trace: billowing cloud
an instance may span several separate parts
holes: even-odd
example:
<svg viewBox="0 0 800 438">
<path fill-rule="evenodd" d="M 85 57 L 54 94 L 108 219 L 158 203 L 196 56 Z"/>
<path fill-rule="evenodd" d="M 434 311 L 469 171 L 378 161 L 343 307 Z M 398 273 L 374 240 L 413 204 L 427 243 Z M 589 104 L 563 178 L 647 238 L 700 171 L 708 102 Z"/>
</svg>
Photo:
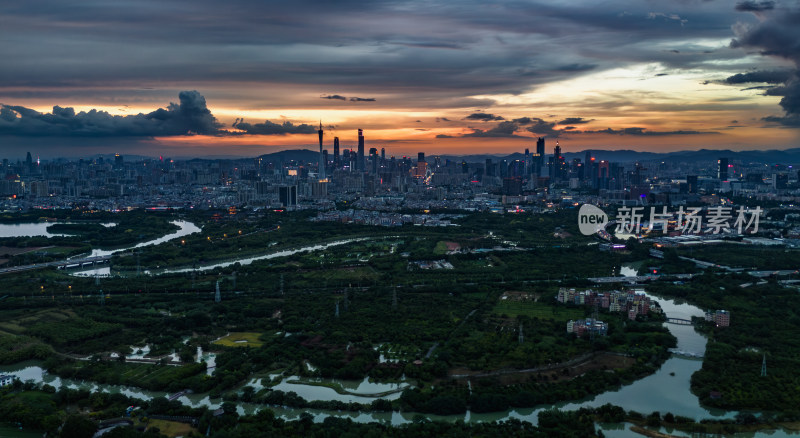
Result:
<svg viewBox="0 0 800 438">
<path fill-rule="evenodd" d="M 740 25 L 735 29 L 737 34 L 736 38 L 732 40 L 730 46 L 734 48 L 757 49 L 764 55 L 773 56 L 789 60 L 794 63 L 794 71 L 783 79 L 772 77 L 773 81 L 763 81 L 770 83 L 778 83 L 782 81 L 782 85 L 767 89 L 765 93 L 769 95 L 782 96 L 779 105 L 784 109 L 785 117 L 773 116 L 764 118 L 765 121 L 779 123 L 789 127 L 800 127 L 800 8 L 797 4 L 792 7 L 773 9 L 774 5 L 769 2 L 762 2 L 757 5 L 771 4 L 757 10 L 761 19 L 758 23 L 750 26 Z M 752 7 L 739 10 L 753 11 Z"/>
<path fill-rule="evenodd" d="M 219 134 L 221 125 L 207 108 L 205 98 L 196 91 L 181 91 L 179 95 L 179 103 L 170 103 L 167 108 L 161 108 L 147 114 L 125 115 L 112 115 L 107 112 L 95 110 L 76 112 L 72 107 L 54 106 L 51 113 L 42 113 L 22 106 L 4 105 L 0 106 L 0 135 L 27 136 L 94 137 L 135 137 L 176 136 L 194 134 L 203 134 L 210 135 Z"/>
<path fill-rule="evenodd" d="M 274 135 L 297 134 L 312 134 L 317 132 L 317 128 L 308 124 L 302 124 L 296 125 L 288 121 L 281 124 L 267 120 L 262 123 L 251 124 L 241 121 L 233 123 L 233 127 L 242 131 L 247 134 L 260 135 Z"/>
<path fill-rule="evenodd" d="M 493 114 L 485 113 L 473 113 L 464 118 L 467 120 L 472 120 L 488 122 L 489 121 L 498 121 L 505 119 L 501 116 L 497 116 Z"/>
</svg>

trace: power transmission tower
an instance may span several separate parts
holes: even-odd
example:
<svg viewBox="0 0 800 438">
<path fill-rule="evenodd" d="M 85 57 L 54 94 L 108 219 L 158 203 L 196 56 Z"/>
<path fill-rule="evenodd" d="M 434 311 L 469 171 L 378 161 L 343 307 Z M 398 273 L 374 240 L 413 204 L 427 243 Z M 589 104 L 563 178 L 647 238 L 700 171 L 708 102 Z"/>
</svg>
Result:
<svg viewBox="0 0 800 438">
<path fill-rule="evenodd" d="M 767 376 L 766 359 L 766 355 L 764 354 L 763 356 L 761 373 L 761 377 L 765 377 Z"/>
</svg>

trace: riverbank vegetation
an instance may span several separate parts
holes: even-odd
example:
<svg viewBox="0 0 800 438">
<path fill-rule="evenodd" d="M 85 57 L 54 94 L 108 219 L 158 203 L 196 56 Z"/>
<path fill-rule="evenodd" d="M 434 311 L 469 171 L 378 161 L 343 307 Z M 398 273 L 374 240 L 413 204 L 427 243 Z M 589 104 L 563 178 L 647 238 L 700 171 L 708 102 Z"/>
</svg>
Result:
<svg viewBox="0 0 800 438">
<path fill-rule="evenodd" d="M 718 275 L 709 271 L 701 277 L 682 285 L 653 285 L 652 291 L 661 295 L 686 299 L 703 308 L 714 310 L 724 309 L 730 312 L 730 327 L 717 327 L 713 324 L 701 325 L 709 339 L 702 368 L 692 376 L 692 390 L 704 405 L 729 409 L 754 409 L 784 412 L 800 417 L 800 393 L 785 389 L 800 387 L 800 377 L 795 371 L 800 368 L 800 344 L 796 335 L 800 330 L 796 289 L 781 286 L 774 279 L 760 285 L 754 285 L 754 278 L 744 274 Z M 762 364 L 766 358 L 766 376 L 762 376 Z"/>
</svg>

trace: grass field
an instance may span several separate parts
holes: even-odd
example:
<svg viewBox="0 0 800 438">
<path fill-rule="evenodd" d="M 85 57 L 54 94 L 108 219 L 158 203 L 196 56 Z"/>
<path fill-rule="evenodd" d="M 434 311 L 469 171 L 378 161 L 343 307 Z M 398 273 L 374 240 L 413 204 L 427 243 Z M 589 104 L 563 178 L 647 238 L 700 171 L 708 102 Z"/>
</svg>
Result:
<svg viewBox="0 0 800 438">
<path fill-rule="evenodd" d="M 264 342 L 259 339 L 263 333 L 253 332 L 233 332 L 222 338 L 213 342 L 213 344 L 229 347 L 243 347 L 248 346 L 257 348 L 262 346 Z"/>
<path fill-rule="evenodd" d="M 148 423 L 148 429 L 154 428 L 158 428 L 161 434 L 163 434 L 169 437 L 186 436 L 191 432 L 199 433 L 197 429 L 194 428 L 189 424 L 172 421 L 152 419 Z"/>
<path fill-rule="evenodd" d="M 532 318 L 546 319 L 550 320 L 563 321 L 579 319 L 584 316 L 584 311 L 580 309 L 573 309 L 562 306 L 553 306 L 543 303 L 528 301 L 500 300 L 493 310 L 494 314 L 504 314 L 510 317 L 514 317 L 522 315 Z"/>
</svg>

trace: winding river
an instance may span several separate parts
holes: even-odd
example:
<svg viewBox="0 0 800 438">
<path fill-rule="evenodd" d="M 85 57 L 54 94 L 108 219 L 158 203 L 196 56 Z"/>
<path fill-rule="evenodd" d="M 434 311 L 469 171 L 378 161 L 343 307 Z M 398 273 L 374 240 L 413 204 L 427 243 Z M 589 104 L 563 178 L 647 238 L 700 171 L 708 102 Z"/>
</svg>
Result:
<svg viewBox="0 0 800 438">
<path fill-rule="evenodd" d="M 710 418 L 732 418 L 737 412 L 704 408 L 690 391 L 690 376 L 702 366 L 702 360 L 678 356 L 673 356 L 665 362 L 657 372 L 626 386 L 582 400 L 524 409 L 513 409 L 503 412 L 478 414 L 469 412 L 463 415 L 444 416 L 426 415 L 431 420 L 478 422 L 500 421 L 513 418 L 536 423 L 541 410 L 553 408 L 572 410 L 584 407 L 596 407 L 608 403 L 645 413 L 658 411 L 663 414 L 667 412 L 697 419 Z M 64 386 L 113 393 L 119 393 L 142 400 L 169 395 L 167 393 L 113 385 L 106 385 L 60 378 L 46 373 L 41 367 L 41 362 L 30 361 L 7 366 L 0 366 L 0 374 L 13 374 L 22 380 L 31 380 L 48 384 L 57 388 Z M 327 400 L 354 401 L 369 403 L 377 397 L 358 395 L 396 389 L 397 385 L 371 383 L 367 380 L 354 382 L 337 382 L 354 394 L 342 395 L 327 387 L 296 384 L 289 381 L 297 378 L 293 376 L 284 378 L 275 388 L 287 391 L 293 391 L 307 400 Z M 318 422 L 329 416 L 348 418 L 360 422 L 383 422 L 397 425 L 411 422 L 417 414 L 412 412 L 348 412 L 324 410 L 309 410 L 269 406 L 278 415 L 288 420 L 296 419 L 304 412 L 310 412 Z M 704 354 L 707 340 L 690 326 L 667 324 L 668 329 L 678 340 L 678 350 L 699 355 Z M 667 316 L 685 319 L 704 314 L 702 310 L 694 306 L 655 296 Z M 207 394 L 190 394 L 179 397 L 179 401 L 188 406 L 218 408 L 223 403 L 221 399 L 210 399 Z M 607 437 L 641 437 L 622 424 L 599 424 Z M 777 430 L 736 435 L 742 437 L 765 437 L 798 436 L 800 432 Z M 264 406 L 247 403 L 237 403 L 239 414 L 253 414 Z M 689 436 L 683 433 L 662 428 L 661 431 L 679 436 Z M 252 379 L 249 384 L 259 389 L 262 382 L 258 379 Z M 192 230 L 193 224 L 184 223 L 180 232 Z M 274 257 L 287 252 L 280 252 L 268 256 L 254 257 L 253 260 Z M 400 394 L 394 393 L 385 398 L 396 399 Z M 162 242 L 179 236 L 164 236 Z M 633 269 L 627 268 L 626 274 L 635 273 Z M 327 245 L 341 244 L 347 241 L 339 241 Z M 140 245 L 155 244 L 154 240 Z"/>
</svg>

